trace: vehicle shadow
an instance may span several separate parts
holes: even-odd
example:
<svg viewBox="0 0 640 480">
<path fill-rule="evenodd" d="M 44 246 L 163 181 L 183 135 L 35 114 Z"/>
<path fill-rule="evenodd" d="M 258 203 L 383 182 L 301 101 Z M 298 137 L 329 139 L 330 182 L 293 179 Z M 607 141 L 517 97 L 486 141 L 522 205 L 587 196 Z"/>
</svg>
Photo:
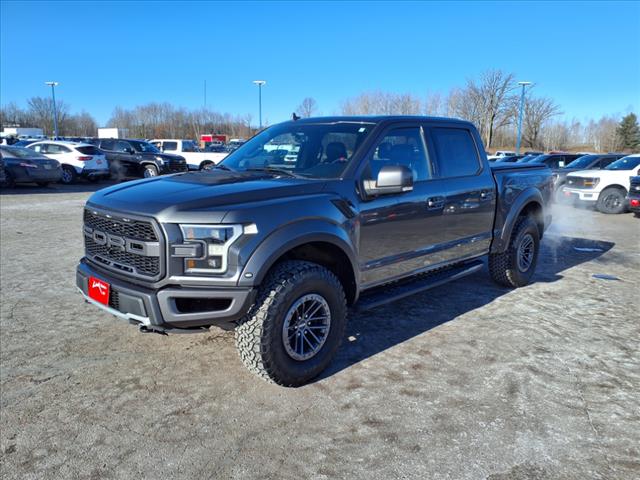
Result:
<svg viewBox="0 0 640 480">
<path fill-rule="evenodd" d="M 497 285 L 490 278 L 486 264 L 483 269 L 476 273 L 467 277 L 366 312 L 351 312 L 343 344 L 331 365 L 315 381 L 329 377 L 368 358 L 450 321 L 466 313 L 486 305 L 512 290 Z M 563 278 L 562 272 L 577 265 L 594 260 L 613 248 L 615 243 L 577 238 L 550 235 L 543 240 L 537 267 L 532 283 L 546 283 L 557 282 Z"/>
<path fill-rule="evenodd" d="M 74 184 L 67 185 L 56 183 L 52 183 L 45 187 L 39 187 L 34 184 L 19 184 L 12 188 L 0 188 L 0 195 L 22 195 L 70 193 L 92 193 L 120 182 L 109 180 L 101 181 L 93 183 L 81 180 Z"/>
</svg>

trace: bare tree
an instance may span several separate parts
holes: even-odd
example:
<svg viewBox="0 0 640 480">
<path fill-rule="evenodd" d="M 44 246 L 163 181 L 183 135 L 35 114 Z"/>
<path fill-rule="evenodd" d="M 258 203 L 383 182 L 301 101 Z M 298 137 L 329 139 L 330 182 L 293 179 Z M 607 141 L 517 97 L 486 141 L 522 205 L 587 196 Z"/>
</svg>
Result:
<svg viewBox="0 0 640 480">
<path fill-rule="evenodd" d="M 525 98 L 523 129 L 523 143 L 532 148 L 544 148 L 544 144 L 541 140 L 540 135 L 542 129 L 546 122 L 555 116 L 562 113 L 557 105 L 551 99 L 544 97 L 534 98 L 530 96 Z"/>
<path fill-rule="evenodd" d="M 303 99 L 302 103 L 298 106 L 296 110 L 302 118 L 307 118 L 312 117 L 317 110 L 317 103 L 315 99 L 311 97 L 307 97 Z"/>
</svg>

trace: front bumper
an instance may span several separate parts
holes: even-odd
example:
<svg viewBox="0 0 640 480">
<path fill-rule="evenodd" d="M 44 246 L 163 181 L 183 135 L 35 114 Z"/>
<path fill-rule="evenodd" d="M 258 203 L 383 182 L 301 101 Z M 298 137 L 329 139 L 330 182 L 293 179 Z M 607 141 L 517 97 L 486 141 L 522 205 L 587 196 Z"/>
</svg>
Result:
<svg viewBox="0 0 640 480">
<path fill-rule="evenodd" d="M 568 199 L 581 201 L 586 202 L 597 202 L 600 192 L 596 192 L 592 190 L 579 189 L 563 187 L 563 196 Z"/>
<path fill-rule="evenodd" d="M 236 322 L 247 313 L 255 298 L 255 290 L 250 288 L 232 288 L 190 287 L 170 286 L 156 290 L 115 279 L 92 266 L 83 258 L 77 267 L 76 274 L 76 284 L 85 300 L 115 316 L 151 330 L 166 332 L 197 330 L 203 327 L 216 326 L 227 330 L 235 328 Z M 95 301 L 88 296 L 89 277 L 94 277 L 110 284 L 110 297 L 108 306 Z"/>
</svg>

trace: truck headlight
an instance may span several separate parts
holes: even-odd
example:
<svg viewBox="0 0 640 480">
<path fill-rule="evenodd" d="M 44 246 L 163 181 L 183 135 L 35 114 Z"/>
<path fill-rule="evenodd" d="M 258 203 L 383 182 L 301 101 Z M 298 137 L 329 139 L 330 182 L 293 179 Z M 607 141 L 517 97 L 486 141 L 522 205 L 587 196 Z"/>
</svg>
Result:
<svg viewBox="0 0 640 480">
<path fill-rule="evenodd" d="M 585 178 L 583 184 L 585 187 L 589 187 L 594 188 L 596 187 L 600 180 L 599 178 Z"/>
<path fill-rule="evenodd" d="M 202 225 L 184 224 L 179 226 L 185 243 L 184 247 L 191 246 L 194 255 L 184 259 L 184 265 L 185 273 L 223 273 L 227 271 L 228 251 L 231 245 L 243 232 L 243 225 Z"/>
<path fill-rule="evenodd" d="M 163 157 L 157 156 L 155 157 L 156 161 L 157 161 L 162 165 L 164 164 L 165 160 Z"/>
</svg>

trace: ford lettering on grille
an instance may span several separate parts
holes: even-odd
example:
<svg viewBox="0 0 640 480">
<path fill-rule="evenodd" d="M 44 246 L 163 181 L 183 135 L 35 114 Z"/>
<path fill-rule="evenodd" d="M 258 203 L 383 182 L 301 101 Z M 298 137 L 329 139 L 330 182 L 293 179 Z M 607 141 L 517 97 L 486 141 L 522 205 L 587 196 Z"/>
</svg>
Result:
<svg viewBox="0 0 640 480">
<path fill-rule="evenodd" d="M 134 276 L 150 279 L 157 279 L 161 272 L 161 246 L 158 236 L 151 223 L 126 219 L 115 219 L 111 215 L 85 210 L 83 231 L 85 239 L 85 249 L 87 258 L 100 265 L 119 272 Z"/>
</svg>

